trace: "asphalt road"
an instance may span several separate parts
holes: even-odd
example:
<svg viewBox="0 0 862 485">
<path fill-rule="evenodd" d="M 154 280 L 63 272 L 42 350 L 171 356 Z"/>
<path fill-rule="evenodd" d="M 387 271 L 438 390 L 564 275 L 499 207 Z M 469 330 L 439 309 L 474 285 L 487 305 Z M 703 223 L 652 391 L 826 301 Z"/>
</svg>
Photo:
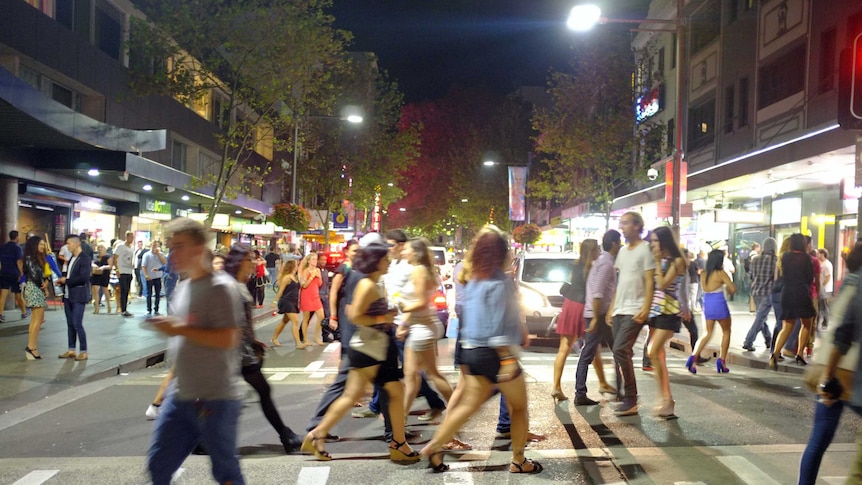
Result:
<svg viewBox="0 0 862 485">
<path fill-rule="evenodd" d="M 547 471 L 537 476 L 517 476 L 507 473 L 509 441 L 494 438 L 498 404 L 493 397 L 467 425 L 459 437 L 475 446 L 474 452 L 447 455 L 453 471 L 440 475 L 431 474 L 424 463 L 404 467 L 388 462 L 380 420 L 345 417 L 334 431 L 344 439 L 326 446 L 336 460 L 322 464 L 304 455 L 284 455 L 277 436 L 264 419 L 254 394 L 248 392 L 240 423 L 240 452 L 247 483 L 352 484 L 397 484 L 412 483 L 445 484 L 498 483 L 790 484 L 795 483 L 799 459 L 810 432 L 814 398 L 801 387 L 801 376 L 741 367 L 731 368 L 732 373 L 719 375 L 706 363 L 695 376 L 684 370 L 682 354 L 671 352 L 669 360 L 678 421 L 660 421 L 649 414 L 657 390 L 651 374 L 636 367 L 642 408 L 638 417 L 615 418 L 608 403 L 590 407 L 575 407 L 570 400 L 556 405 L 550 397 L 553 353 L 529 351 L 523 356 L 530 397 L 531 431 L 547 434 L 548 440 L 530 445 L 527 456 L 543 462 Z M 63 484 L 147 484 L 144 462 L 153 424 L 143 414 L 166 370 L 162 366 L 80 385 L 6 414 L 0 421 L 0 483 L 20 485 Z M 339 352 L 337 345 L 296 352 L 284 337 L 285 346 L 268 353 L 265 373 L 273 387 L 274 399 L 287 425 L 301 432 L 326 383 L 334 377 Z M 820 484 L 842 483 L 855 453 L 855 435 L 861 420 L 848 411 L 821 467 Z M 181 484 L 212 483 L 207 457 L 192 456 L 184 464 L 175 482 Z M 411 429 L 422 434 L 412 442 L 417 449 L 430 438 L 436 426 L 414 419 L 426 405 L 418 399 L 410 419 Z M 572 397 L 576 356 L 571 356 L 564 375 L 565 391 Z M 440 341 L 441 368 L 451 369 L 451 341 Z M 273 320 L 267 320 L 258 332 L 268 338 Z M 589 383 L 593 390 L 598 386 L 592 371 Z M 605 352 L 606 369 L 611 369 L 611 356 Z M 447 375 L 453 383 L 457 376 L 452 372 Z"/>
</svg>

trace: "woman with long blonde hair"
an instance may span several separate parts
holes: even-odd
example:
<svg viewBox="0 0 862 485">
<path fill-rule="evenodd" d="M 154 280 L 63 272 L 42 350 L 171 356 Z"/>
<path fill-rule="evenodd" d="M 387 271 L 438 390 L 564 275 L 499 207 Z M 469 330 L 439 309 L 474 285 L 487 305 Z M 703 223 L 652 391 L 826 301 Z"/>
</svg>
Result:
<svg viewBox="0 0 862 485">
<path fill-rule="evenodd" d="M 576 341 L 585 336 L 586 322 L 584 315 L 587 277 L 594 262 L 600 255 L 597 239 L 584 239 L 580 246 L 580 257 L 573 267 L 570 281 L 566 288 L 562 310 L 557 320 L 556 332 L 560 337 L 559 349 L 554 362 L 554 385 L 551 396 L 558 401 L 564 401 L 568 399 L 561 387 L 561 379 L 565 363 Z M 616 393 L 615 389 L 606 382 L 600 354 L 593 359 L 593 366 L 600 383 L 599 392 L 604 393 Z M 595 404 L 582 398 L 583 404 Z"/>
<path fill-rule="evenodd" d="M 302 334 L 305 346 L 314 345 L 322 345 L 320 324 L 324 316 L 323 305 L 319 291 L 322 284 L 321 270 L 317 267 L 318 257 L 316 253 L 312 252 L 303 259 L 299 271 L 299 281 L 300 285 L 299 296 L 299 310 L 303 313 L 302 327 Z M 313 333 L 308 332 L 312 315 L 316 316 L 317 328 Z"/>
<path fill-rule="evenodd" d="M 277 307 L 278 313 L 283 314 L 282 319 L 278 324 L 271 339 L 271 342 L 274 347 L 282 346 L 277 339 L 289 321 L 291 324 L 291 331 L 297 349 L 303 349 L 307 346 L 300 340 L 299 329 L 299 302 L 300 284 L 297 275 L 297 269 L 298 265 L 296 260 L 287 260 L 281 267 L 278 277 L 279 290 L 272 304 L 273 307 Z"/>
</svg>

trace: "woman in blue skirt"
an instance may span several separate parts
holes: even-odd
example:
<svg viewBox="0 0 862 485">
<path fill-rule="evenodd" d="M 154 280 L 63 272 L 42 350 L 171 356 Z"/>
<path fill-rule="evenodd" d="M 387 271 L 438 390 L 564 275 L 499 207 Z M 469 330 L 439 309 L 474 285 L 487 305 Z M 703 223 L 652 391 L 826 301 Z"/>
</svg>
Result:
<svg viewBox="0 0 862 485">
<path fill-rule="evenodd" d="M 716 369 L 718 373 L 726 373 L 730 371 L 725 364 L 730 342 L 731 330 L 731 317 L 728 305 L 724 295 L 724 287 L 730 295 L 736 293 L 736 288 L 731 279 L 723 269 L 724 252 L 720 250 L 714 250 L 709 253 L 705 270 L 701 275 L 701 286 L 704 292 L 703 311 L 706 327 L 706 333 L 699 339 L 693 353 L 686 361 L 686 366 L 691 373 L 696 373 L 696 361 L 701 352 L 711 339 L 716 321 L 722 328 L 722 339 L 720 353 L 720 357 L 716 362 Z"/>
</svg>

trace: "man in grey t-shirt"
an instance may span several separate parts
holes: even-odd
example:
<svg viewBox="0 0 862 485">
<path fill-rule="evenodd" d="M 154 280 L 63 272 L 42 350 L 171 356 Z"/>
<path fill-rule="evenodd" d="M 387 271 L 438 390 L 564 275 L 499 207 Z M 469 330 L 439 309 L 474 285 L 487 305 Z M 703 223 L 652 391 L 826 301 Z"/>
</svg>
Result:
<svg viewBox="0 0 862 485">
<path fill-rule="evenodd" d="M 177 286 L 171 304 L 174 316 L 149 319 L 155 328 L 170 336 L 182 336 L 173 369 L 177 379 L 175 389 L 165 400 L 161 406 L 148 455 L 148 468 L 154 485 L 168 485 L 173 475 L 197 443 L 201 443 L 211 457 L 213 475 L 217 482 L 244 485 L 244 481 L 236 454 L 237 425 L 241 404 L 237 383 L 240 363 L 239 351 L 240 331 L 245 315 L 235 280 L 227 274 L 214 274 L 204 262 L 208 234 L 201 224 L 190 219 L 178 218 L 171 222 L 166 232 L 171 235 L 171 262 L 178 270 L 187 274 L 188 278 Z"/>
</svg>

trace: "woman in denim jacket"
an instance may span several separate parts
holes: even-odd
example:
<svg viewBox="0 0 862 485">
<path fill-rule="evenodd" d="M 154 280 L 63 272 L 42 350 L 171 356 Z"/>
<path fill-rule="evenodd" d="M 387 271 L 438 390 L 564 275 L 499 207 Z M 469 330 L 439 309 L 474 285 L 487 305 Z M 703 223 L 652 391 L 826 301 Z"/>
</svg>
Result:
<svg viewBox="0 0 862 485">
<path fill-rule="evenodd" d="M 834 333 L 834 344 L 820 379 L 818 389 L 819 399 L 816 405 L 812 432 L 800 465 L 799 484 L 814 484 L 816 479 L 823 455 L 831 442 L 838 427 L 845 402 L 858 414 L 862 415 L 862 376 L 858 371 L 860 357 L 858 355 L 849 362 L 845 358 L 852 344 L 862 342 L 862 292 L 859 287 L 859 282 L 862 277 L 862 245 L 858 242 L 847 258 L 846 262 L 848 273 L 843 282 L 835 303 L 841 300 L 841 293 L 854 287 L 855 293 L 847 304 L 840 322 Z M 855 460 L 846 483 L 862 483 L 862 447 L 857 452 Z M 836 378 L 836 371 L 839 367 L 843 369 L 855 369 L 852 385 L 848 383 L 843 385 Z M 862 445 L 862 441 L 857 438 L 857 444 Z"/>
<path fill-rule="evenodd" d="M 477 236 L 465 262 L 465 270 L 471 275 L 464 289 L 461 362 L 467 373 L 463 376 L 464 392 L 459 402 L 447 411 L 446 418 L 421 454 L 427 457 L 434 472 L 442 472 L 448 469 L 438 452 L 491 395 L 496 385 L 506 398 L 511 416 L 512 461 L 509 467 L 510 473 L 540 473 L 543 466 L 524 457 L 528 426 L 527 400 L 525 380 L 517 359 L 521 342 L 526 341 L 516 284 L 505 272 L 512 260 L 507 240 L 501 231 L 494 226 L 486 226 Z"/>
</svg>

